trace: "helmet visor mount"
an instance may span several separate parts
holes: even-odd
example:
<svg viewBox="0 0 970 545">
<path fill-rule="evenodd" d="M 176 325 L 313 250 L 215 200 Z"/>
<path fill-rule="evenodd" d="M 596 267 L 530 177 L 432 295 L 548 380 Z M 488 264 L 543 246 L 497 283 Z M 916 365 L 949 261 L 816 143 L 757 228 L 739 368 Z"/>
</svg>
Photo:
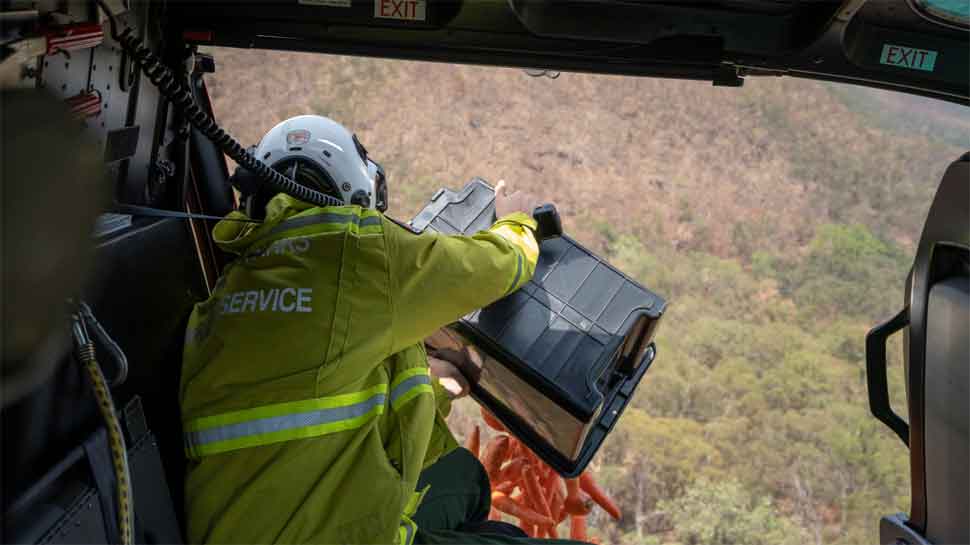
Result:
<svg viewBox="0 0 970 545">
<path fill-rule="evenodd" d="M 375 209 L 382 213 L 386 211 L 388 207 L 388 191 L 385 172 L 382 166 L 378 163 L 368 158 L 367 160 L 368 171 L 371 175 L 374 181 L 375 193 L 374 197 L 375 201 Z"/>
<path fill-rule="evenodd" d="M 368 174 L 374 182 L 374 193 L 373 197 L 376 211 L 385 212 L 388 206 L 388 192 L 385 172 L 382 166 L 378 163 L 369 158 L 367 150 L 354 133 L 352 139 L 359 156 L 366 166 Z"/>
</svg>

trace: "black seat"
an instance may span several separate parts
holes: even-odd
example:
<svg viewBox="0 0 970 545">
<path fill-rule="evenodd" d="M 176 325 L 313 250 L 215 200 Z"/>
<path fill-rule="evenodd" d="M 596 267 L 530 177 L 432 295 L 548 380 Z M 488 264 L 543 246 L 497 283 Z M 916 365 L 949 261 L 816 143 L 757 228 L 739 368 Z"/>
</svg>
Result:
<svg viewBox="0 0 970 545">
<path fill-rule="evenodd" d="M 206 296 L 192 236 L 185 220 L 143 221 L 98 246 L 93 277 L 98 282 L 85 290 L 95 316 L 126 354 L 129 365 L 127 381 L 111 391 L 127 435 L 133 491 L 136 538 L 139 542 L 180 543 L 184 534 L 180 524 L 185 463 L 178 396 L 184 328 L 193 304 Z M 102 498 L 113 495 L 113 487 L 103 485 L 106 479 L 113 482 L 110 467 L 95 460 L 104 443 L 102 424 L 92 395 L 75 363 L 66 357 L 52 377 L 20 401 L 3 409 L 4 542 L 89 543 L 111 543 L 113 503 Z"/>
<path fill-rule="evenodd" d="M 91 303 L 95 314 L 128 355 L 130 370 L 128 380 L 116 393 L 116 398 L 125 402 L 136 395 L 141 396 L 147 423 L 157 437 L 162 460 L 177 512 L 181 513 L 182 493 L 185 464 L 178 394 L 185 326 L 193 305 L 207 296 L 199 270 L 199 265 L 190 232 L 184 220 L 170 219 L 150 223 L 100 247 L 98 259 L 93 276 L 98 279 L 101 296 Z"/>
<path fill-rule="evenodd" d="M 970 543 L 970 372 L 970 191 L 970 156 L 969 152 L 949 167 L 941 182 L 924 227 L 914 264 L 906 284 L 904 308 L 896 317 L 872 330 L 867 337 L 867 369 L 871 407 L 874 415 L 889 426 L 910 448 L 912 501 L 909 515 L 892 515 L 883 518 L 880 525 L 881 542 L 885 544 Z M 889 406 L 885 372 L 885 340 L 890 334 L 904 328 L 908 407 L 908 422 L 895 414 Z"/>
</svg>

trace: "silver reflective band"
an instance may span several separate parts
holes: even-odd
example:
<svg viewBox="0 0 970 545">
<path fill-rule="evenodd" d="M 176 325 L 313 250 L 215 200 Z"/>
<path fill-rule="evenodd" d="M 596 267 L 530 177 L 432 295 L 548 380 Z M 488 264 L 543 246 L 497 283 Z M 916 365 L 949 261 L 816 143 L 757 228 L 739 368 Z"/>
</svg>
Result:
<svg viewBox="0 0 970 545">
<path fill-rule="evenodd" d="M 505 295 L 507 295 L 513 291 L 514 291 L 521 277 L 523 261 L 522 252 L 517 246 L 516 248 L 517 264 L 517 268 L 515 276 L 512 284 L 507 291 Z"/>
<path fill-rule="evenodd" d="M 401 539 L 401 543 L 398 545 L 411 545 L 414 538 L 415 524 L 407 521 L 402 521 L 399 530 L 399 536 Z"/>
<path fill-rule="evenodd" d="M 423 384 L 431 384 L 430 376 L 426 375 L 417 375 L 406 379 L 392 389 L 390 393 L 390 401 L 392 405 L 402 396 L 412 389 Z"/>
<path fill-rule="evenodd" d="M 186 447 L 190 449 L 208 444 L 241 438 L 338 422 L 363 416 L 375 408 L 384 405 L 387 396 L 383 393 L 378 393 L 367 400 L 351 405 L 259 419 L 190 432 L 184 434 Z"/>
<path fill-rule="evenodd" d="M 362 218 L 359 224 L 362 227 L 370 226 L 375 225 L 380 225 L 381 221 L 380 216 L 371 216 L 369 217 Z"/>
<path fill-rule="evenodd" d="M 271 235 L 288 230 L 312 225 L 328 223 L 331 224 L 359 224 L 361 219 L 359 215 L 353 213 L 349 214 L 322 213 L 309 216 L 293 218 L 282 222 L 271 230 L 268 234 Z"/>
</svg>

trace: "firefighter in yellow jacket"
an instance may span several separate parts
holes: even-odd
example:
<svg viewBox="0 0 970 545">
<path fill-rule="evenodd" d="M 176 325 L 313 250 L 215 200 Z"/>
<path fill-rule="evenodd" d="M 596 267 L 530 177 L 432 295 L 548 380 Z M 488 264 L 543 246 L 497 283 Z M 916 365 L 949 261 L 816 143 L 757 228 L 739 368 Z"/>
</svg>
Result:
<svg viewBox="0 0 970 545">
<path fill-rule="evenodd" d="M 532 277 L 538 253 L 532 218 L 521 212 L 503 216 L 487 231 L 469 237 L 414 233 L 381 214 L 388 204 L 384 172 L 348 130 L 327 118 L 303 115 L 278 124 L 259 142 L 257 157 L 301 183 L 341 199 L 347 206 L 321 208 L 263 189 L 244 196 L 245 210 L 231 213 L 213 229 L 219 247 L 238 256 L 223 272 L 210 298 L 194 307 L 186 333 L 181 385 L 181 403 L 185 450 L 190 459 L 185 490 L 189 543 L 336 543 L 529 542 L 487 530 L 474 534 L 460 533 L 464 511 L 437 518 L 444 523 L 415 523 L 423 496 L 439 485 L 417 487 L 423 472 L 443 456 L 469 468 L 453 479 L 477 480 L 475 517 L 483 520 L 488 506 L 487 476 L 464 459 L 445 423 L 450 395 L 430 370 L 422 339 L 448 323 L 519 288 Z M 462 389 L 460 375 L 444 361 L 435 364 Z"/>
</svg>

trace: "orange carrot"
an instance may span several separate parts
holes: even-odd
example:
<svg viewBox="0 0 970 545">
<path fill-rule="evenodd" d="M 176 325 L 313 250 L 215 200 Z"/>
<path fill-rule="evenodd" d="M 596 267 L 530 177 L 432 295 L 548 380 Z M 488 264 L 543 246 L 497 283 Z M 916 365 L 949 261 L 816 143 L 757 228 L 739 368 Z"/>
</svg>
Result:
<svg viewBox="0 0 970 545">
<path fill-rule="evenodd" d="M 544 489 L 548 491 L 555 490 L 561 491 L 562 485 L 562 479 L 554 470 L 550 470 L 545 477 L 542 483 Z"/>
<path fill-rule="evenodd" d="M 549 486 L 550 482 L 556 474 L 554 470 L 546 464 L 544 462 L 541 467 L 542 471 L 540 473 L 540 480 L 545 488 L 546 487 Z"/>
<path fill-rule="evenodd" d="M 477 458 L 479 457 L 480 449 L 480 439 L 481 435 L 479 426 L 476 424 L 473 430 L 466 442 L 466 449 L 468 450 Z"/>
<path fill-rule="evenodd" d="M 512 492 L 515 488 L 516 484 L 515 481 L 507 480 L 502 482 L 497 485 L 493 486 L 493 491 L 502 492 L 508 494 Z"/>
<path fill-rule="evenodd" d="M 567 501 L 573 498 L 578 497 L 580 490 L 578 479 L 572 479 L 564 479 L 565 481 L 567 493 L 566 498 Z"/>
<path fill-rule="evenodd" d="M 557 487 L 551 489 L 550 508 L 552 519 L 560 523 L 565 517 L 564 506 L 565 500 L 562 491 L 557 482 Z"/>
<path fill-rule="evenodd" d="M 564 507 L 559 511 L 559 516 L 557 517 L 556 522 L 557 524 L 561 524 L 563 522 L 570 516 L 568 512 L 566 511 Z"/>
<path fill-rule="evenodd" d="M 525 483 L 526 492 L 530 497 L 532 504 L 536 507 L 538 512 L 548 517 L 551 517 L 551 512 L 545 492 L 541 487 L 538 477 L 532 466 L 528 466 L 523 470 L 522 479 Z"/>
<path fill-rule="evenodd" d="M 577 516 L 575 515 L 571 517 L 570 532 L 570 538 L 574 540 L 584 541 L 587 540 L 586 523 L 586 516 Z"/>
<path fill-rule="evenodd" d="M 522 450 L 524 454 L 529 460 L 531 464 L 538 466 L 542 465 L 542 463 L 532 450 L 522 444 Z"/>
<path fill-rule="evenodd" d="M 619 520 L 621 517 L 621 511 L 616 505 L 597 485 L 590 474 L 584 473 L 579 478 L 580 487 L 591 496 L 591 498 L 615 519 Z"/>
<path fill-rule="evenodd" d="M 526 458 L 521 457 L 515 458 L 501 469 L 500 480 L 520 481 L 521 477 L 524 468 L 527 462 Z"/>
<path fill-rule="evenodd" d="M 509 497 L 519 506 L 544 516 L 544 514 L 541 508 L 536 505 L 534 496 L 529 495 L 524 489 L 524 484 L 518 483 L 514 494 Z"/>
<path fill-rule="evenodd" d="M 483 407 L 482 406 L 481 411 L 482 418 L 488 426 L 497 431 L 503 432 L 507 431 L 501 423 L 493 414 Z"/>
<path fill-rule="evenodd" d="M 505 494 L 500 492 L 492 492 L 492 502 L 496 509 L 520 519 L 521 522 L 533 525 L 550 525 L 554 522 L 547 517 L 520 505 L 511 498 Z"/>
<path fill-rule="evenodd" d="M 580 491 L 575 497 L 571 498 L 567 497 L 565 501 L 564 510 L 571 515 L 578 516 L 584 516 L 589 514 L 595 504 L 587 493 Z"/>
<path fill-rule="evenodd" d="M 511 451 L 513 457 L 524 457 L 530 462 L 532 461 L 529 455 L 529 449 L 519 440 L 515 439 L 513 447 Z"/>
<path fill-rule="evenodd" d="M 509 453 L 509 457 L 513 459 L 517 458 L 522 457 L 522 445 L 518 440 L 513 437 Z"/>
<path fill-rule="evenodd" d="M 490 479 L 499 482 L 499 471 L 506 458 L 509 447 L 509 437 L 505 435 L 499 435 L 492 438 L 486 446 L 482 458 L 482 463 Z"/>
</svg>

